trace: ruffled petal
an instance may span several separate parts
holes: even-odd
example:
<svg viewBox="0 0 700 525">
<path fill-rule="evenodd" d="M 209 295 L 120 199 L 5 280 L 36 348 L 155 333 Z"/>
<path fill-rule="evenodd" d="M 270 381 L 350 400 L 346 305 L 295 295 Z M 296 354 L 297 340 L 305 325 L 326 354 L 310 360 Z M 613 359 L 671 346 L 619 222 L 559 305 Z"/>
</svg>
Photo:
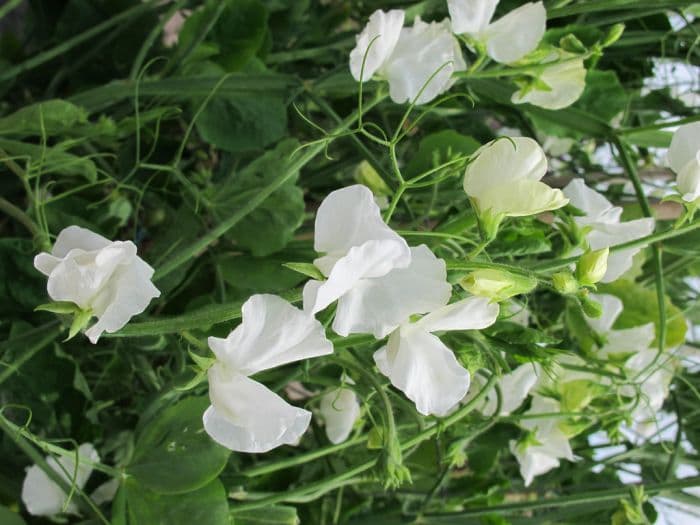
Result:
<svg viewBox="0 0 700 525">
<path fill-rule="evenodd" d="M 499 383 L 501 389 L 502 401 L 500 415 L 507 415 L 520 407 L 540 379 L 542 372 L 541 367 L 536 363 L 527 363 L 517 367 L 517 368 L 502 377 Z M 491 413 L 495 412 L 495 406 L 494 406 Z"/>
<path fill-rule="evenodd" d="M 311 412 L 290 405 L 279 396 L 263 385 L 245 376 L 224 370 L 218 363 L 209 370 L 210 397 L 212 404 L 203 415 L 204 429 L 213 440 L 230 450 L 251 453 L 263 453 L 284 444 L 296 444 L 309 425 Z"/>
<path fill-rule="evenodd" d="M 339 335 L 346 336 L 352 333 L 372 333 L 378 338 L 383 338 L 412 315 L 431 311 L 442 306 L 448 301 L 451 294 L 451 286 L 446 279 L 446 267 L 444 261 L 436 257 L 425 245 L 411 248 L 411 263 L 407 268 L 394 270 L 380 278 L 363 280 L 339 300 L 333 327 Z"/>
<path fill-rule="evenodd" d="M 471 297 L 452 304 L 445 306 L 426 315 L 416 323 L 417 327 L 428 332 L 458 330 L 465 330 L 482 329 L 491 325 L 496 321 L 499 311 L 499 305 L 484 297 Z"/>
<path fill-rule="evenodd" d="M 371 15 L 367 24 L 363 30 L 356 38 L 356 45 L 350 54 L 350 70 L 353 77 L 358 81 L 366 81 L 371 79 L 375 72 L 380 70 L 392 53 L 397 44 L 404 21 L 405 14 L 403 10 L 391 10 L 387 12 L 378 9 Z M 365 60 L 364 70 L 361 68 Z"/>
<path fill-rule="evenodd" d="M 545 473 L 559 466 L 561 462 L 555 457 L 550 455 L 545 447 L 535 445 L 525 446 L 514 441 L 510 441 L 509 445 L 511 453 L 515 456 L 518 462 L 521 476 L 525 482 L 525 486 L 529 486 L 535 477 Z"/>
<path fill-rule="evenodd" d="M 323 327 L 313 316 L 300 310 L 278 296 L 267 294 L 257 294 L 248 299 L 242 307 L 242 323 L 225 339 L 210 337 L 208 341 L 210 347 L 220 361 L 230 368 L 244 375 L 248 375 L 296 361 L 332 353 L 333 347 L 326 337 Z"/>
<path fill-rule="evenodd" d="M 547 211 L 558 209 L 566 205 L 568 201 L 561 190 L 552 188 L 543 182 L 521 178 L 493 185 L 487 188 L 478 195 L 474 197 L 480 212 L 489 212 L 493 215 L 502 214 L 506 216 L 516 217 L 534 215 Z"/>
<path fill-rule="evenodd" d="M 605 344 L 600 353 L 601 357 L 606 358 L 612 354 L 635 354 L 649 349 L 655 337 L 655 328 L 653 323 L 646 324 L 626 329 L 612 330 L 607 333 Z"/>
<path fill-rule="evenodd" d="M 576 217 L 577 224 L 582 219 L 584 219 L 583 224 L 598 222 L 608 223 L 613 222 L 618 222 L 622 212 L 622 208 L 614 206 L 601 194 L 593 189 L 588 187 L 582 179 L 573 179 L 563 190 L 564 195 L 569 199 L 570 204 L 582 211 L 587 215 L 584 217 Z"/>
<path fill-rule="evenodd" d="M 73 225 L 62 230 L 59 234 L 54 244 L 51 254 L 56 257 L 63 258 L 73 249 L 80 249 L 87 252 L 100 250 L 113 243 L 102 236 L 82 227 Z"/>
<path fill-rule="evenodd" d="M 329 440 L 334 444 L 341 443 L 347 439 L 356 421 L 360 415 L 360 405 L 354 391 L 348 388 L 339 388 L 326 394 L 321 398 L 320 407 L 320 414 L 325 424 L 325 429 Z"/>
<path fill-rule="evenodd" d="M 419 105 L 429 102 L 448 89 L 453 84 L 452 73 L 466 68 L 460 48 L 449 27 L 449 23 L 425 23 L 417 17 L 412 27 L 402 29 L 398 43 L 384 70 L 389 83 L 390 97 L 395 103 L 414 102 Z"/>
<path fill-rule="evenodd" d="M 475 36 L 485 30 L 493 16 L 499 0 L 447 0 L 448 8 L 454 34 L 465 34 Z"/>
<path fill-rule="evenodd" d="M 374 354 L 374 360 L 380 371 L 389 378 L 394 386 L 404 392 L 407 397 L 415 403 L 417 411 L 424 415 L 445 416 L 465 395 L 469 389 L 470 373 L 459 364 L 452 351 L 443 344 L 438 337 L 412 326 L 404 326 L 392 334 L 387 345 Z"/>
<path fill-rule="evenodd" d="M 531 3 L 518 7 L 487 27 L 483 34 L 486 44 L 488 55 L 497 62 L 508 64 L 517 61 L 535 49 L 544 35 L 546 27 L 546 11 L 542 2 Z"/>
<path fill-rule="evenodd" d="M 53 481 L 48 476 L 39 466 L 33 465 L 28 470 L 23 482 L 21 498 L 24 504 L 30 514 L 38 516 L 51 516 L 61 513 L 67 497 L 66 493 Z M 53 457 L 46 457 L 47 463 L 56 474 L 67 482 L 72 483 L 75 470 L 75 456 L 62 456 L 57 459 Z M 82 489 L 85 485 L 93 470 L 91 466 L 80 461 L 74 481 L 77 488 Z M 93 445 L 89 443 L 84 443 L 78 449 L 78 456 L 92 462 L 98 462 L 100 458 Z M 67 507 L 65 512 L 69 514 L 77 514 L 77 507 L 71 502 Z"/>
<path fill-rule="evenodd" d="M 582 59 L 569 59 L 560 63 L 549 66 L 540 75 L 539 80 L 548 86 L 549 90 L 537 89 L 527 89 L 515 93 L 511 99 L 513 103 L 528 103 L 551 110 L 558 110 L 569 106 L 578 100 L 585 90 L 587 73 Z"/>
<path fill-rule="evenodd" d="M 700 198 L 700 149 L 695 156 L 677 173 L 677 179 L 678 189 L 681 194 L 683 199 L 687 202 L 693 202 Z"/>
<path fill-rule="evenodd" d="M 596 223 L 592 225 L 592 229 L 587 236 L 587 240 L 592 250 L 597 250 L 618 245 L 650 235 L 654 231 L 655 223 L 654 218 L 644 218 L 620 223 Z M 641 247 L 613 252 L 609 254 L 607 271 L 601 282 L 606 283 L 613 282 L 631 268 L 634 255 L 640 251 Z"/>
<path fill-rule="evenodd" d="M 680 174 L 689 163 L 694 160 L 697 161 L 700 150 L 700 122 L 693 122 L 681 126 L 675 131 L 670 144 L 667 155 L 667 161 L 671 168 L 676 174 Z"/>
</svg>

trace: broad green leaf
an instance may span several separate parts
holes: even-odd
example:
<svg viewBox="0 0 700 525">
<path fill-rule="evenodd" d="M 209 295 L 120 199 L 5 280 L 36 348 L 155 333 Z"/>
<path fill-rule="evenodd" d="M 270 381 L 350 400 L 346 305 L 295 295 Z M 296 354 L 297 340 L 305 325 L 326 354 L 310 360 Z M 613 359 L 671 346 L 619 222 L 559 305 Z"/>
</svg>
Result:
<svg viewBox="0 0 700 525">
<path fill-rule="evenodd" d="M 163 494 L 179 494 L 195 490 L 211 482 L 219 474 L 226 464 L 230 451 L 214 442 L 203 430 L 202 416 L 209 403 L 208 398 L 186 398 L 166 409 L 158 416 L 149 422 L 138 438 L 135 446 L 136 452 L 127 470 L 139 483 L 153 491 Z"/>
<path fill-rule="evenodd" d="M 231 525 L 298 525 L 300 522 L 296 508 L 288 506 L 278 505 L 274 505 L 263 508 L 240 512 L 236 512 L 234 504 L 231 513 L 232 520 Z"/>
<path fill-rule="evenodd" d="M 4 506 L 0 505 L 0 522 L 4 525 L 26 525 L 26 523 L 19 514 L 13 512 Z"/>
<path fill-rule="evenodd" d="M 599 286 L 599 292 L 613 294 L 623 301 L 624 308 L 614 325 L 614 329 L 623 329 L 642 325 L 654 321 L 657 335 L 659 328 L 659 316 L 656 292 L 652 289 L 647 289 L 634 282 L 622 279 L 612 283 Z M 666 296 L 665 300 L 666 326 L 667 330 L 665 344 L 666 348 L 671 348 L 681 345 L 685 340 L 686 326 L 685 319 L 681 311 Z"/>
<path fill-rule="evenodd" d="M 34 169 L 43 173 L 52 173 L 70 176 L 81 175 L 91 182 L 95 182 L 97 178 L 97 169 L 93 161 L 86 157 L 81 157 L 67 152 L 61 144 L 49 147 L 12 140 L 0 139 L 0 147 L 8 156 L 15 157 L 15 161 L 22 167 L 28 160 L 34 165 Z"/>
<path fill-rule="evenodd" d="M 230 525 L 228 502 L 225 489 L 219 480 L 215 479 L 198 489 L 177 495 L 165 495 L 154 492 L 133 479 L 127 479 L 122 488 L 125 492 L 128 525 Z"/>
<path fill-rule="evenodd" d="M 69 102 L 58 100 L 50 100 L 26 106 L 11 114 L 0 119 L 0 135 L 13 135 L 21 137 L 28 136 L 52 136 L 64 133 L 79 124 L 87 123 L 87 111 Z"/>
<path fill-rule="evenodd" d="M 292 238 L 296 229 L 303 223 L 305 206 L 302 189 L 297 186 L 298 172 L 274 192 L 258 207 L 232 228 L 227 235 L 243 248 L 250 250 L 254 256 L 265 256 L 282 250 Z M 249 164 L 241 170 L 233 173 L 211 190 L 215 216 L 223 218 L 245 202 L 262 187 L 270 183 L 278 174 L 281 166 L 285 165 L 297 146 L 297 142 L 290 138 L 279 143 L 274 150 L 269 151 Z"/>
<path fill-rule="evenodd" d="M 292 262 L 282 265 L 301 274 L 316 280 L 323 280 L 326 278 L 315 265 L 311 263 L 299 263 Z"/>
<path fill-rule="evenodd" d="M 225 281 L 233 287 L 244 291 L 265 292 L 278 292 L 286 290 L 295 286 L 303 280 L 303 272 L 297 273 L 294 268 L 288 266 L 284 263 L 285 259 L 278 254 L 266 257 L 256 257 L 244 254 L 236 255 L 226 254 L 216 259 L 220 270 Z"/>
<path fill-rule="evenodd" d="M 417 152 L 411 158 L 405 170 L 408 177 L 413 177 L 430 170 L 455 158 L 460 156 L 471 155 L 482 145 L 470 136 L 464 135 L 452 130 L 446 130 L 427 135 L 420 141 Z"/>
<path fill-rule="evenodd" d="M 599 118 L 604 121 L 609 122 L 616 116 L 625 110 L 628 102 L 628 97 L 627 93 L 621 84 L 615 72 L 610 70 L 603 71 L 597 70 L 588 70 L 586 77 L 586 87 L 584 92 L 573 107 L 577 108 Z"/>
</svg>

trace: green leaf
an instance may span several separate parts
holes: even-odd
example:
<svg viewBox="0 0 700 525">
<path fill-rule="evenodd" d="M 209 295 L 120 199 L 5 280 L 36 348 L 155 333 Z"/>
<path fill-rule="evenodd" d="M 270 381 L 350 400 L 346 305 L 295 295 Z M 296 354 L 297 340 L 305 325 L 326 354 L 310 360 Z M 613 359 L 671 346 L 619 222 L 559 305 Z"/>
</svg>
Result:
<svg viewBox="0 0 700 525">
<path fill-rule="evenodd" d="M 0 522 L 4 525 L 26 525 L 26 522 L 22 518 L 22 517 L 8 509 L 7 507 L 0 505 Z"/>
<path fill-rule="evenodd" d="M 648 147 L 669 148 L 673 134 L 672 132 L 657 130 L 645 130 L 647 131 L 642 131 L 625 134 L 625 140 L 631 144 L 644 147 Z"/>
<path fill-rule="evenodd" d="M 315 265 L 311 263 L 299 263 L 291 262 L 289 263 L 284 263 L 283 266 L 316 280 L 323 280 L 326 278 Z"/>
<path fill-rule="evenodd" d="M 221 482 L 217 478 L 198 489 L 177 495 L 167 495 L 159 494 L 150 490 L 133 479 L 127 479 L 121 490 L 125 491 L 128 520 L 128 525 L 230 525 L 228 502 L 225 489 Z"/>
<path fill-rule="evenodd" d="M 0 135 L 13 135 L 21 137 L 28 136 L 52 136 L 62 134 L 79 124 L 87 123 L 87 111 L 69 102 L 58 100 L 50 100 L 26 106 L 11 114 L 0 119 Z"/>
<path fill-rule="evenodd" d="M 231 525 L 298 525 L 300 522 L 296 508 L 288 506 L 278 505 L 273 505 L 264 508 L 238 512 L 233 509 L 231 513 L 232 519 Z"/>
<path fill-rule="evenodd" d="M 210 401 L 204 397 L 185 399 L 166 409 L 157 417 L 148 423 L 136 442 L 136 451 L 127 472 L 147 488 L 161 494 L 179 494 L 195 490 L 208 484 L 222 471 L 231 452 L 214 442 L 203 430 L 202 416 Z"/>
<path fill-rule="evenodd" d="M 659 316 L 656 292 L 645 288 L 631 281 L 621 279 L 612 283 L 599 286 L 599 292 L 613 294 L 623 301 L 624 308 L 614 325 L 614 329 L 623 329 L 642 325 L 651 322 L 655 324 L 657 335 L 659 328 Z M 687 329 L 685 319 L 680 309 L 673 305 L 670 299 L 666 296 L 665 300 L 666 320 L 666 338 L 665 342 L 666 348 L 672 348 L 683 344 L 685 340 L 685 334 Z"/>
<path fill-rule="evenodd" d="M 92 312 L 91 308 L 86 310 L 79 310 L 75 313 L 72 324 L 71 324 L 68 335 L 64 341 L 67 341 L 71 339 L 87 326 L 92 316 Z"/>
<path fill-rule="evenodd" d="M 23 166 L 28 159 L 38 171 L 39 166 L 43 173 L 53 173 L 70 176 L 81 175 L 91 182 L 95 182 L 97 178 L 97 168 L 90 158 L 73 155 L 65 150 L 67 146 L 59 144 L 51 147 L 4 139 L 0 139 L 0 148 L 11 157 L 20 157 L 14 161 Z"/>
<path fill-rule="evenodd" d="M 611 70 L 602 71 L 598 70 L 588 70 L 586 77 L 586 87 L 584 92 L 573 107 L 580 109 L 593 116 L 597 117 L 606 122 L 610 122 L 613 118 L 625 110 L 628 103 L 628 97 L 627 93 L 621 84 L 615 72 Z"/>
<path fill-rule="evenodd" d="M 254 256 L 265 256 L 282 250 L 292 238 L 296 229 L 303 223 L 305 207 L 302 188 L 297 187 L 298 171 L 259 206 L 231 229 L 227 236 L 236 241 L 238 245 L 251 251 Z M 247 202 L 258 190 L 271 182 L 277 175 L 280 166 L 285 164 L 297 147 L 297 142 L 291 138 L 279 143 L 274 150 L 269 151 L 249 164 L 244 169 L 233 173 L 216 186 L 211 193 L 215 216 L 222 218 Z"/>
<path fill-rule="evenodd" d="M 216 259 L 220 271 L 224 280 L 235 289 L 248 293 L 252 292 L 259 293 L 275 293 L 287 290 L 299 284 L 304 279 L 301 274 L 286 268 L 284 253 L 265 257 L 256 257 L 245 254 L 224 254 Z"/>
<path fill-rule="evenodd" d="M 439 132 L 433 133 L 426 136 L 420 141 L 418 150 L 411 158 L 405 170 L 407 176 L 412 177 L 421 174 L 449 161 L 454 158 L 460 156 L 471 155 L 482 145 L 473 138 L 473 137 L 461 134 L 452 130 L 445 130 Z"/>
<path fill-rule="evenodd" d="M 58 314 L 72 314 L 77 312 L 79 308 L 75 303 L 64 301 L 58 301 L 40 305 L 35 308 L 35 311 L 45 311 Z"/>
</svg>

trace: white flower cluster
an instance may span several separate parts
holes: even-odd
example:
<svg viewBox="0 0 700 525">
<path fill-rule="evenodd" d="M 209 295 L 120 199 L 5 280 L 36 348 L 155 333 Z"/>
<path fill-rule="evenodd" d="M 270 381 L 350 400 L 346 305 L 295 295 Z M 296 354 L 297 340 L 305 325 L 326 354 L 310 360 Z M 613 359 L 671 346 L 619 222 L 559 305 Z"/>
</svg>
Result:
<svg viewBox="0 0 700 525">
<path fill-rule="evenodd" d="M 512 64 L 521 60 L 537 48 L 546 30 L 546 11 L 541 1 L 528 3 L 515 9 L 496 21 L 490 21 L 500 0 L 447 0 L 450 17 L 440 22 L 427 23 L 416 17 L 412 27 L 404 27 L 405 12 L 401 10 L 375 11 L 360 34 L 350 55 L 350 72 L 357 81 L 365 82 L 374 77 L 388 81 L 390 98 L 395 102 L 428 103 L 449 89 L 455 82 L 453 74 L 467 69 L 456 34 L 464 39 L 472 50 L 485 55 L 499 63 Z M 544 67 L 538 76 L 538 84 L 517 91 L 512 98 L 513 103 L 529 103 L 550 109 L 559 109 L 570 105 L 580 97 L 585 87 L 586 72 L 582 59 L 565 52 L 552 52 L 543 63 Z"/>
</svg>

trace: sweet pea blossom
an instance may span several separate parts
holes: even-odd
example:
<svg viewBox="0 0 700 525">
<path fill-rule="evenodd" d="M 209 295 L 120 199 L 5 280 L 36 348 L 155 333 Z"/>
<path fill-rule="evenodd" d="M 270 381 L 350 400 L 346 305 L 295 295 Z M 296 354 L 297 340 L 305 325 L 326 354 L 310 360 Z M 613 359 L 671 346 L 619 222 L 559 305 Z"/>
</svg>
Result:
<svg viewBox="0 0 700 525">
<path fill-rule="evenodd" d="M 522 442 L 510 441 L 510 449 L 520 465 L 520 473 L 525 482 L 525 486 L 529 486 L 535 477 L 558 467 L 562 458 L 571 461 L 575 460 L 569 441 L 564 432 L 558 426 L 559 418 L 546 415 L 540 418 L 522 418 L 519 425 L 529 431 L 531 435 Z M 556 400 L 540 396 L 534 396 L 532 401 L 531 408 L 524 414 L 528 415 L 543 414 L 553 414 L 561 411 L 561 407 Z"/>
<path fill-rule="evenodd" d="M 556 63 L 546 67 L 537 80 L 546 85 L 548 89 L 540 89 L 536 87 L 528 86 L 514 93 L 511 98 L 512 103 L 528 103 L 551 110 L 561 109 L 569 106 L 578 100 L 585 90 L 586 70 L 584 66 L 583 59 L 579 58 L 556 57 L 548 61 L 556 60 Z"/>
<path fill-rule="evenodd" d="M 346 440 L 350 434 L 355 423 L 360 415 L 360 405 L 358 401 L 357 396 L 353 390 L 344 386 L 333 390 L 322 397 L 320 405 L 320 414 L 325 424 L 325 429 L 328 439 L 334 444 L 338 444 Z M 352 384 L 352 380 L 347 382 Z"/>
<path fill-rule="evenodd" d="M 379 9 L 371 15 L 367 25 L 356 39 L 356 45 L 350 55 L 350 69 L 354 79 L 365 81 L 375 75 L 388 80 L 391 98 L 395 103 L 414 102 L 418 104 L 427 103 L 451 87 L 453 81 L 452 76 L 454 72 L 466 69 L 459 44 L 452 34 L 448 21 L 425 23 L 417 16 L 412 27 L 402 28 L 405 14 L 402 10 L 392 10 L 385 13 Z"/>
<path fill-rule="evenodd" d="M 481 329 L 488 327 L 495 322 L 499 311 L 498 305 L 483 297 L 471 297 L 449 305 L 443 305 L 415 322 L 405 321 L 390 336 L 387 344 L 374 354 L 375 363 L 381 372 L 389 378 L 394 386 L 404 392 L 407 397 L 415 403 L 417 409 L 421 414 L 444 416 L 463 398 L 469 389 L 470 373 L 460 365 L 454 354 L 433 332 Z"/>
<path fill-rule="evenodd" d="M 369 189 L 360 185 L 354 185 L 331 193 L 322 203 L 317 214 L 315 226 L 315 249 L 326 254 L 313 262 L 326 277 L 326 281 L 311 280 L 305 285 L 303 293 L 305 311 L 316 314 L 337 299 L 337 308 L 333 326 L 334 331 L 344 337 L 352 333 L 371 333 L 382 339 L 412 314 L 429 312 L 435 305 L 446 304 L 452 287 L 446 282 L 445 266 L 424 246 L 409 248 L 405 241 L 385 224 Z"/>
<path fill-rule="evenodd" d="M 159 297 L 160 293 L 150 280 L 155 270 L 136 255 L 137 249 L 132 241 L 111 241 L 84 228 L 71 225 L 60 232 L 50 254 L 44 252 L 37 255 L 34 260 L 34 266 L 48 278 L 47 288 L 49 296 L 55 301 L 66 301 L 76 304 L 80 309 L 91 312 L 99 320 L 84 332 L 92 343 L 96 343 L 103 332 L 116 332 L 128 323 L 131 317 L 144 311 L 153 298 Z"/>
<path fill-rule="evenodd" d="M 546 11 L 542 2 L 531 2 L 523 5 L 513 10 L 495 22 L 490 23 L 499 0 L 447 0 L 453 31 L 457 34 L 463 34 L 468 36 L 485 46 L 487 54 L 494 60 L 501 63 L 510 63 L 515 62 L 534 50 L 538 45 L 544 34 L 546 27 Z"/>
<path fill-rule="evenodd" d="M 676 173 L 678 189 L 684 201 L 689 202 L 695 202 L 700 196 L 700 122 L 693 122 L 681 126 L 675 131 L 667 154 L 667 161 L 672 170 Z"/>
<path fill-rule="evenodd" d="M 218 443 L 234 451 L 247 452 L 265 452 L 283 444 L 295 444 L 308 427 L 311 415 L 309 411 L 292 406 L 262 384 L 248 377 L 255 373 L 299 360 L 330 354 L 333 348 L 326 338 L 322 324 L 277 296 L 267 294 L 253 295 L 242 307 L 242 323 L 225 338 L 209 337 L 208 343 L 217 360 L 208 371 L 210 406 L 203 415 L 204 430 Z"/>
<path fill-rule="evenodd" d="M 498 415 L 508 415 L 520 407 L 531 392 L 538 386 L 543 375 L 542 367 L 536 362 L 522 364 L 503 376 L 498 381 L 501 397 L 501 406 Z M 489 417 L 497 414 L 498 396 L 495 388 L 486 393 L 482 403 L 476 409 L 484 415 Z M 469 391 L 462 402 L 466 403 L 481 391 L 486 383 L 486 379 L 479 375 L 475 375 Z"/>
<path fill-rule="evenodd" d="M 68 514 L 78 514 L 78 508 L 72 500 L 63 510 L 69 495 L 57 484 L 36 464 L 28 468 L 22 486 L 21 498 L 28 512 L 36 516 L 53 516 L 64 512 Z M 91 466 L 85 460 L 93 463 L 101 461 L 99 455 L 91 443 L 85 443 L 80 445 L 77 452 L 80 459 L 78 467 L 76 472 L 75 454 L 55 458 L 51 456 L 46 457 L 46 463 L 58 476 L 69 484 L 74 483 L 77 489 L 82 490 L 85 486 L 93 470 Z"/>
<path fill-rule="evenodd" d="M 580 179 L 574 179 L 562 190 L 572 205 L 584 212 L 585 216 L 573 217 L 576 224 L 586 232 L 586 240 L 591 250 L 599 250 L 644 237 L 652 233 L 654 229 L 654 218 L 645 218 L 624 222 L 620 221 L 622 207 L 613 206 L 605 197 L 589 187 Z M 620 277 L 631 268 L 634 256 L 642 249 L 639 247 L 610 252 L 607 261 L 607 270 L 601 282 L 606 283 L 612 282 Z M 576 254 L 584 252 L 580 249 L 577 249 Z"/>
<path fill-rule="evenodd" d="M 533 215 L 546 211 L 561 208 L 569 202 L 560 190 L 551 188 L 540 180 L 547 172 L 547 160 L 543 150 L 535 140 L 525 137 L 511 137 L 495 140 L 481 147 L 475 154 L 475 158 L 466 168 L 463 186 L 465 191 L 472 199 L 483 222 L 498 224 L 503 217 L 509 216 L 513 217 Z"/>
</svg>

